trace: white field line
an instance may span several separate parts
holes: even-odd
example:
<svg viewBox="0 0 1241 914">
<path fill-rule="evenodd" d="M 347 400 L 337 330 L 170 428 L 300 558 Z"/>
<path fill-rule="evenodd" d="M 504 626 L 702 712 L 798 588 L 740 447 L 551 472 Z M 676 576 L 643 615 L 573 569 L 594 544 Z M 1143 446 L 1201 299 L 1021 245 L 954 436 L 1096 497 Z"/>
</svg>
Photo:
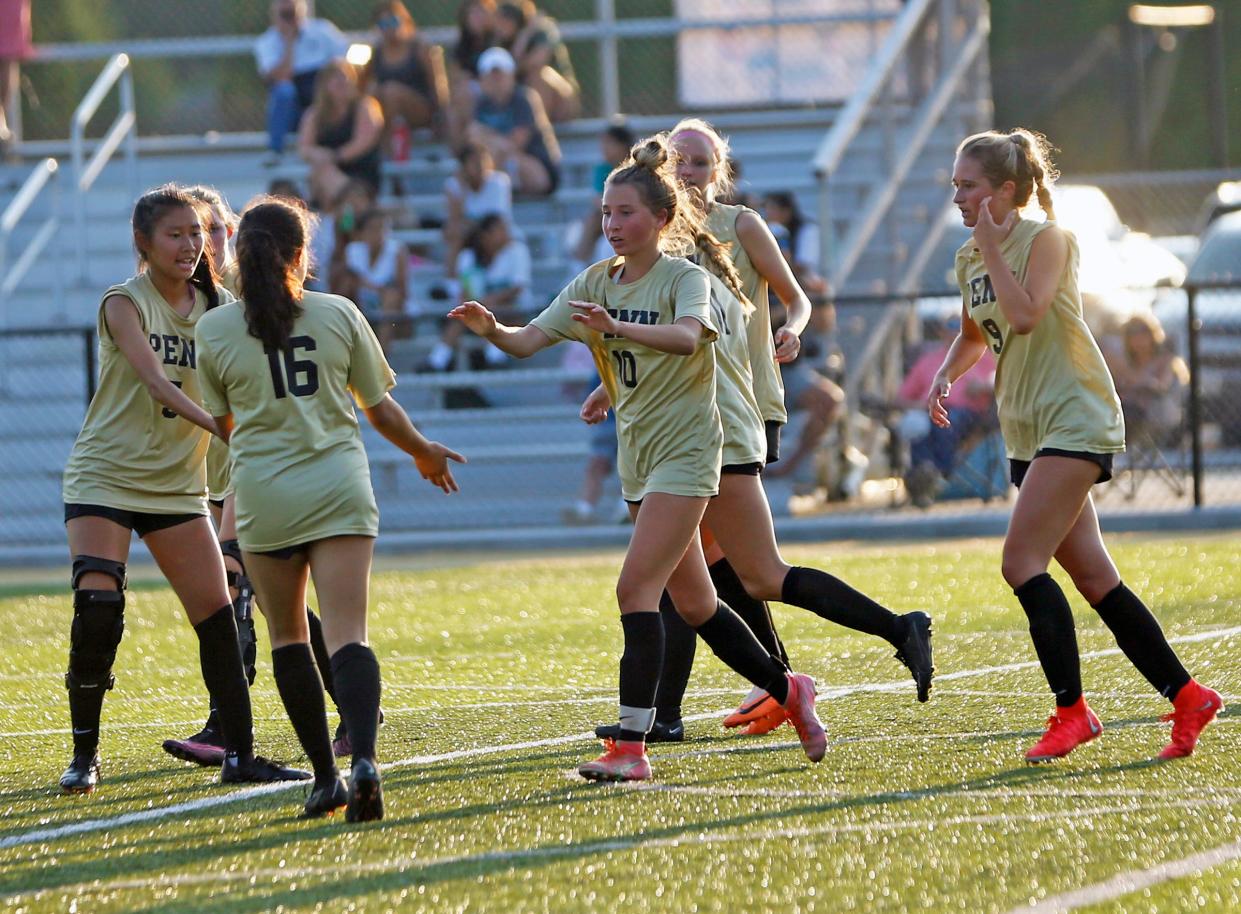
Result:
<svg viewBox="0 0 1241 914">
<path fill-rule="evenodd" d="M 1123 872 L 1103 881 L 1012 909 L 1011 914 L 1066 914 L 1081 907 L 1103 903 L 1185 876 L 1195 876 L 1210 868 L 1241 859 L 1241 840 L 1219 846 L 1178 860 L 1155 865 L 1146 869 Z"/>
<path fill-rule="evenodd" d="M 1001 787 L 973 787 L 954 790 L 928 790 L 894 791 L 889 795 L 896 799 L 924 801 L 971 799 L 988 802 L 999 800 L 1056 799 L 1123 799 L 1146 800 L 1166 799 L 1209 805 L 1229 806 L 1241 804 L 1241 787 L 1215 787 L 1196 790 L 1188 801 L 1184 789 L 1149 790 L 1114 788 L 1095 789 L 1083 788 L 1049 788 L 1009 789 Z M 822 791 L 716 787 L 643 782 L 635 782 L 617 786 L 628 791 L 679 794 L 726 799 L 820 800 L 847 799 L 856 795 L 847 791 L 834 790 Z M 567 772 L 566 778 L 577 782 L 576 772 Z"/>
<path fill-rule="evenodd" d="M 256 887 L 259 882 L 277 883 L 321 878 L 338 881 L 345 877 L 401 872 L 416 880 L 418 873 L 450 866 L 468 866 L 484 863 L 514 863 L 566 857 L 589 857 L 608 853 L 657 848 L 674 848 L 806 838 L 813 839 L 846 834 L 868 834 L 917 830 L 933 833 L 938 829 L 972 825 L 1009 825 L 1020 822 L 1066 821 L 1112 815 L 1128 815 L 1148 810 L 1153 814 L 1166 809 L 1167 805 L 1126 804 L 1028 813 L 957 816 L 944 819 L 902 819 L 778 829 L 738 829 L 715 833 L 699 832 L 664 838 L 624 837 L 566 846 L 548 846 L 426 859 L 406 858 L 385 862 L 352 865 L 338 863 L 328 867 L 288 867 L 214 873 L 194 873 L 82 883 L 13 894 L 4 899 L 10 907 L 23 899 L 63 892 L 77 896 L 117 891 L 244 882 Z"/>
<path fill-rule="evenodd" d="M 24 832 L 0 838 L 0 850 L 13 846 L 50 841 L 62 837 L 98 830 L 156 820 L 171 816 L 224 806 L 262 794 L 304 785 L 303 782 L 283 782 L 161 807 Z M 523 750 L 556 746 L 594 739 L 593 732 L 587 731 L 563 736 L 496 746 L 487 746 L 430 755 L 415 756 L 380 766 L 386 771 L 418 765 L 427 765 Z M 829 698 L 864 692 L 887 692 L 909 688 L 909 680 L 835 687 L 825 690 Z M 961 671 L 937 677 L 936 681 L 954 680 L 1037 667 L 1037 661 L 1014 663 Z M 1241 632 L 1241 625 L 1227 628 L 1171 638 L 1171 643 L 1190 643 L 1228 638 Z M 1121 653 L 1118 649 L 1107 649 L 1082 654 L 1082 659 Z M 683 718 L 688 721 L 713 717 L 732 709 L 724 709 Z"/>
</svg>

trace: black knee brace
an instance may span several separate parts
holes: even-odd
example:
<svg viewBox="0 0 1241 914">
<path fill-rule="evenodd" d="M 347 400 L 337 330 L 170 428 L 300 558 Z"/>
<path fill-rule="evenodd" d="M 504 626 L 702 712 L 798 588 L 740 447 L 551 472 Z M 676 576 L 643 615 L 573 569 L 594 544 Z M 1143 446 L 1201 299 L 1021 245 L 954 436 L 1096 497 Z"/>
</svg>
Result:
<svg viewBox="0 0 1241 914">
<path fill-rule="evenodd" d="M 100 573 L 110 576 L 116 581 L 118 590 L 123 591 L 127 586 L 126 564 L 89 555 L 74 555 L 72 564 L 71 588 L 77 592 L 80 580 L 85 574 L 93 572 Z"/>
<path fill-rule="evenodd" d="M 242 568 L 239 573 L 226 568 L 227 585 L 231 589 L 236 589 L 238 593 L 232 604 L 238 632 L 238 642 L 248 682 L 252 685 L 256 677 L 257 639 L 253 618 L 253 587 L 245 572 L 238 539 L 221 540 L 219 544 L 222 555 L 227 558 L 232 558 Z"/>
<path fill-rule="evenodd" d="M 113 687 L 112 667 L 123 633 L 125 596 L 123 591 L 101 590 L 77 590 L 74 594 L 74 617 L 71 630 L 71 644 L 69 666 L 66 676 L 66 687 L 70 689 L 95 690 L 105 691 Z"/>
</svg>

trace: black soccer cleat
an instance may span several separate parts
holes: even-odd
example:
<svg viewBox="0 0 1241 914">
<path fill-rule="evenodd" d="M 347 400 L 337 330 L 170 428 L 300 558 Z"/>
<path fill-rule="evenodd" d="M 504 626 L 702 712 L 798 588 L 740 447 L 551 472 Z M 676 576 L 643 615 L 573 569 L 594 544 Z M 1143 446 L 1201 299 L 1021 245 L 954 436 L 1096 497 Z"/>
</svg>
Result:
<svg viewBox="0 0 1241 914">
<path fill-rule="evenodd" d="M 683 742 L 685 737 L 683 722 L 679 719 L 672 722 L 655 721 L 645 740 L 648 744 L 653 743 Z M 594 732 L 598 739 L 620 740 L 620 724 L 598 725 Z"/>
<path fill-rule="evenodd" d="M 343 779 L 338 776 L 330 784 L 314 787 L 307 798 L 301 818 L 308 819 L 331 815 L 340 808 L 346 806 L 348 799 L 348 789 Z"/>
<path fill-rule="evenodd" d="M 101 772 L 100 760 L 97 753 L 75 755 L 70 764 L 61 776 L 59 782 L 62 792 L 69 794 L 89 794 L 94 790 L 99 780 Z"/>
<path fill-rule="evenodd" d="M 384 802 L 380 775 L 374 763 L 367 759 L 356 759 L 353 764 L 348 791 L 346 810 L 346 822 L 380 821 L 384 815 Z"/>
<path fill-rule="evenodd" d="M 916 684 L 918 702 L 925 702 L 929 700 L 934 670 L 931 641 L 932 633 L 932 621 L 930 616 L 923 612 L 910 612 L 899 617 L 904 624 L 906 633 L 894 656 L 910 670 Z"/>
<path fill-rule="evenodd" d="M 232 783 L 263 783 L 285 781 L 297 781 L 310 780 L 313 776 L 311 772 L 286 766 L 255 755 L 245 759 L 232 755 L 225 758 L 221 768 L 220 782 L 225 784 Z"/>
<path fill-rule="evenodd" d="M 222 733 L 208 725 L 197 733 L 183 739 L 167 739 L 161 744 L 164 751 L 178 759 L 207 767 L 221 766 L 225 757 L 225 747 Z"/>
</svg>

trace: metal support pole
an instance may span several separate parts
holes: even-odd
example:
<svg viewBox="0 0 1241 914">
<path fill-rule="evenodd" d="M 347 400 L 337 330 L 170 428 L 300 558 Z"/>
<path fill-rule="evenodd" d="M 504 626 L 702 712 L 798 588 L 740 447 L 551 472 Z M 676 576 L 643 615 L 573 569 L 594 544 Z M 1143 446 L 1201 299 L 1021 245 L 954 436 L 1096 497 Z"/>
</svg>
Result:
<svg viewBox="0 0 1241 914">
<path fill-rule="evenodd" d="M 1190 379 L 1189 410 L 1191 437 L 1192 459 L 1193 502 L 1195 509 L 1203 506 L 1202 484 L 1203 470 L 1202 412 L 1201 406 L 1199 341 L 1200 322 L 1197 317 L 1196 302 L 1198 289 L 1193 286 L 1187 286 L 1187 312 L 1188 350 Z"/>
<path fill-rule="evenodd" d="M 95 394 L 97 383 L 96 370 L 96 333 L 94 328 L 88 327 L 83 329 L 83 351 L 86 376 L 86 406 L 88 410 Z"/>
<path fill-rule="evenodd" d="M 128 131 L 125 143 L 126 177 L 130 192 L 130 199 L 136 199 L 139 193 L 137 151 L 137 127 L 136 119 Z M 128 112 L 136 117 L 135 98 L 132 66 L 127 66 L 121 78 L 119 89 L 121 113 Z"/>
<path fill-rule="evenodd" d="M 615 28 L 616 21 L 614 0 L 595 0 L 596 20 L 603 30 L 599 47 L 601 97 L 602 115 L 606 118 L 613 118 L 621 112 L 618 56 L 618 44 Z"/>
</svg>

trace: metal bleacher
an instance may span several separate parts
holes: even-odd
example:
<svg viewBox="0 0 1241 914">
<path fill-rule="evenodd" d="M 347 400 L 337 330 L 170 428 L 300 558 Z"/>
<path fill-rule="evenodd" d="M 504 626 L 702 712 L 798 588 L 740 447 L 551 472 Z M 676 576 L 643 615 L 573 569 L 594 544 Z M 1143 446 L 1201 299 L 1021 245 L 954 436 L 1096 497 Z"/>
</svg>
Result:
<svg viewBox="0 0 1241 914">
<path fill-rule="evenodd" d="M 389 354 L 400 379 L 394 394 L 425 433 L 466 453 L 471 463 L 457 472 L 462 492 L 448 499 L 421 480 L 411 462 L 362 423 L 387 545 L 470 543 L 504 531 L 514 540 L 559 527 L 561 509 L 577 489 L 588 453 L 588 429 L 576 418 L 585 373 L 561 367 L 564 347 L 552 347 L 525 363 L 488 371 L 421 374 L 417 371 L 447 303 L 429 297 L 438 280 L 439 231 L 418 226 L 421 218 L 443 216 L 442 185 L 456 164 L 448 148 L 428 141 L 416 144 L 410 162 L 386 166 L 388 178 L 400 178 L 401 197 L 386 179 L 382 203 L 400 216 L 400 235 L 427 260 L 411 274 L 410 310 L 421 315 L 411 339 L 396 339 Z M 68 230 L 59 233 L 0 312 L 0 372 L 0 561 L 46 558 L 63 551 L 59 475 L 84 413 L 87 363 L 81 335 L 12 335 L 13 328 L 93 327 L 102 289 L 134 272 L 134 256 L 128 221 L 134 195 L 130 177 L 120 162 L 106 165 L 86 199 L 87 261 L 80 270 Z M 728 135 L 734 155 L 744 166 L 744 188 L 753 193 L 790 189 L 810 215 L 820 211 L 816 155 L 842 111 L 837 106 L 702 114 Z M 532 250 L 536 303 L 549 301 L 571 275 L 564 239 L 569 226 L 581 218 L 592 196 L 590 173 L 596 159 L 601 120 L 582 120 L 557 128 L 564 155 L 562 185 L 552 198 L 516 200 L 515 221 Z M 168 139 L 138 155 L 136 183 L 140 189 L 168 181 L 213 184 L 238 208 L 276 177 L 301 177 L 305 171 L 294 160 L 273 168 L 264 165 L 263 136 L 256 133 Z M 928 224 L 944 198 L 943 172 L 963 122 L 973 118 L 973 100 L 961 99 L 960 117 L 946 117 L 931 131 L 922 150 L 928 164 L 915 170 L 901 190 L 903 211 L 926 211 Z M 862 126 L 830 179 L 836 207 L 829 218 L 849 226 L 848 200 L 862 206 L 877 179 L 878 146 L 892 140 L 890 120 L 883 131 Z M 865 287 L 911 239 L 884 237 L 868 248 L 854 269 L 853 286 Z M 8 203 L 31 168 L 29 163 L 0 165 L 0 210 Z M 669 128 L 675 117 L 633 117 L 630 122 L 638 134 Z M 25 156 L 65 156 L 65 143 L 31 143 L 22 149 Z M 775 513 L 783 513 L 791 490 L 774 480 L 768 487 Z M 29 209 L 30 233 L 55 202 L 50 193 Z M 868 333 L 865 320 L 841 322 L 860 346 Z M 468 391 L 467 403 L 489 404 L 462 409 L 453 392 Z M 589 542 L 592 532 L 573 531 L 574 541 Z M 905 8 L 931 8 L 934 0 L 918 0 Z"/>
</svg>

